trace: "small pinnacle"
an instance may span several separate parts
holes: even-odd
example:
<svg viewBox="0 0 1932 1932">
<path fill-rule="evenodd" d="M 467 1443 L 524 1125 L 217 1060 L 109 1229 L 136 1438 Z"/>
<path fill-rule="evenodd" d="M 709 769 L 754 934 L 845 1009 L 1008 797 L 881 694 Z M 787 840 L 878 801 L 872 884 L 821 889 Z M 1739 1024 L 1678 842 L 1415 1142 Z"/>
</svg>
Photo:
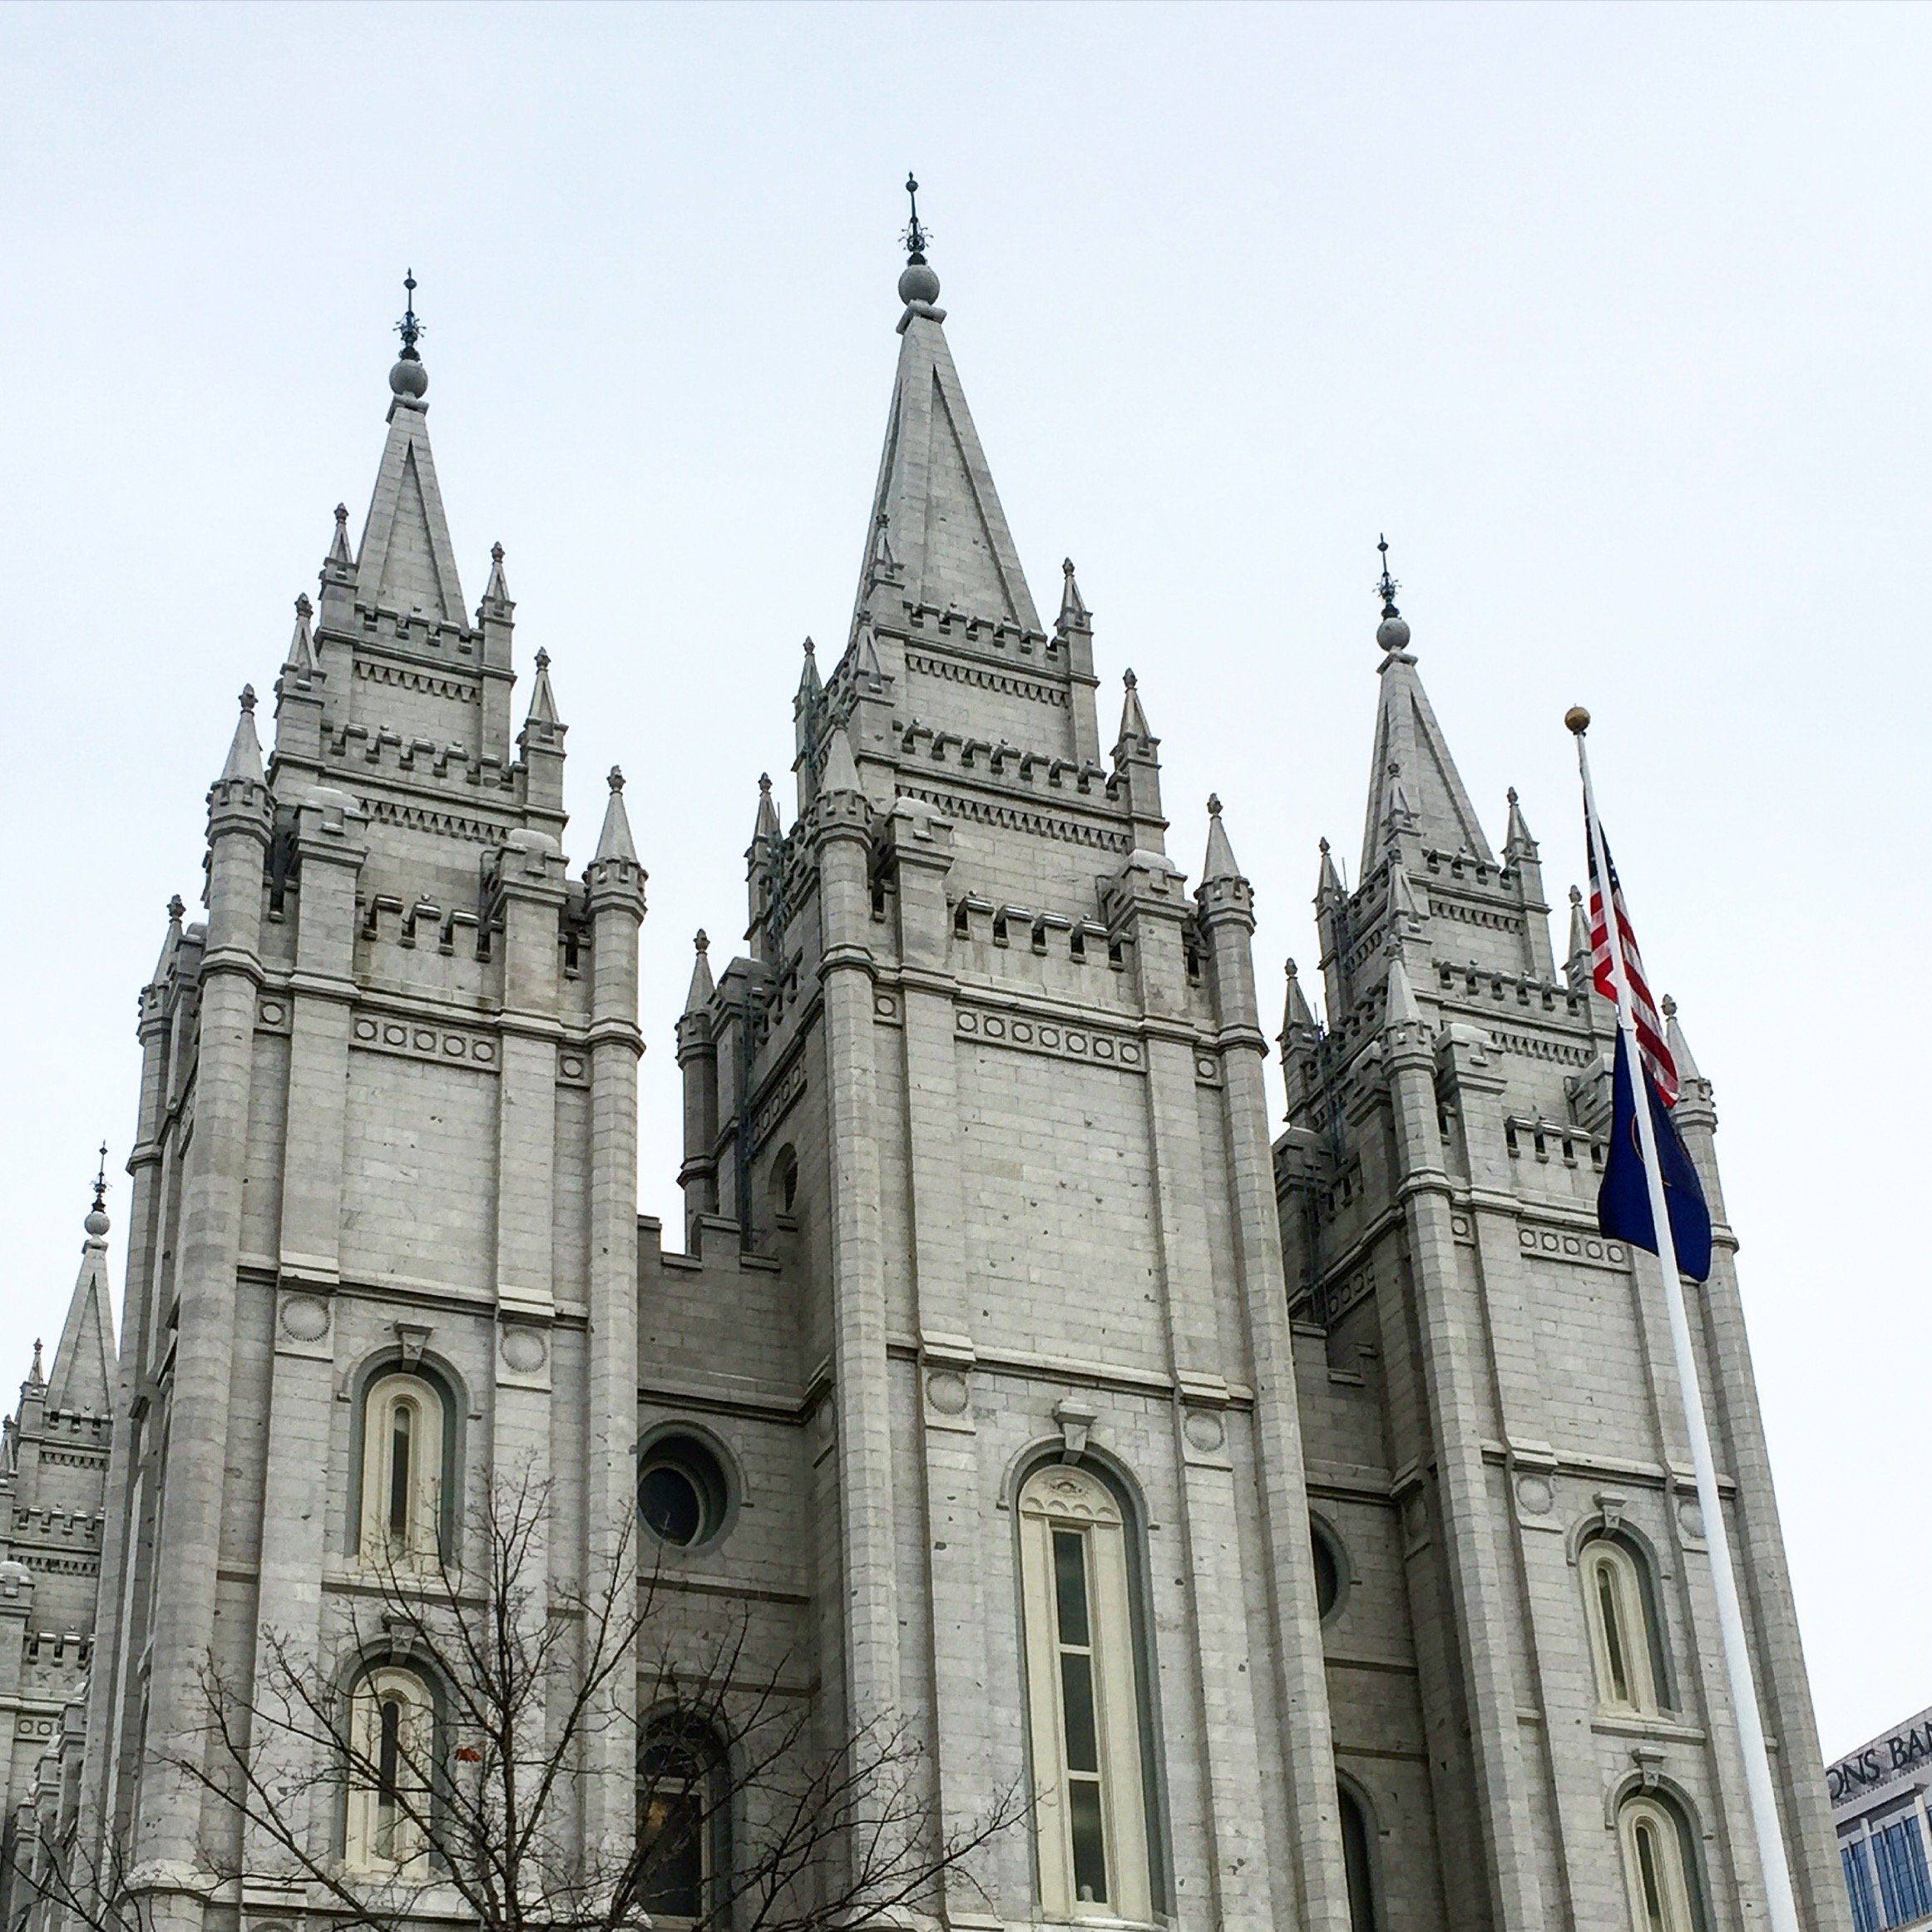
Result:
<svg viewBox="0 0 1932 1932">
<path fill-rule="evenodd" d="M 1063 576 L 1070 580 L 1075 574 L 1075 566 L 1071 556 L 1063 559 Z"/>
<path fill-rule="evenodd" d="M 406 310 L 404 317 L 394 325 L 402 339 L 401 356 L 403 360 L 419 360 L 416 343 L 425 329 L 413 310 L 413 294 L 418 285 L 412 269 L 406 270 L 404 284 L 406 294 Z"/>
<path fill-rule="evenodd" d="M 804 655 L 808 658 L 815 658 L 815 642 L 809 635 L 803 640 L 803 648 Z"/>
<path fill-rule="evenodd" d="M 1580 889 L 1574 884 L 1569 888 L 1569 899 L 1572 907 L 1580 905 L 1582 898 Z"/>
<path fill-rule="evenodd" d="M 94 1212 L 99 1213 L 103 1210 L 106 1183 L 105 1178 L 105 1168 L 108 1153 L 108 1145 L 104 1140 L 100 1149 L 100 1167 L 95 1186 Z"/>
<path fill-rule="evenodd" d="M 240 695 L 239 702 L 242 712 L 252 714 L 256 707 L 257 699 L 254 688 L 251 684 L 245 685 Z"/>
<path fill-rule="evenodd" d="M 768 773 L 761 773 L 758 781 L 758 788 L 761 794 L 769 795 L 772 787 L 772 782 Z"/>
<path fill-rule="evenodd" d="M 1667 994 L 1663 997 L 1662 1002 L 1662 1013 L 1668 1020 L 1675 1017 L 1678 1009 L 1673 997 Z"/>
<path fill-rule="evenodd" d="M 1518 803 L 1518 795 L 1514 787 L 1510 787 L 1506 792 L 1506 800 L 1510 805 L 1514 806 Z"/>
<path fill-rule="evenodd" d="M 1123 673 L 1123 683 L 1126 689 L 1132 691 L 1137 688 L 1137 679 L 1134 671 L 1129 668 Z"/>
<path fill-rule="evenodd" d="M 535 661 L 536 670 L 541 672 L 546 670 L 551 661 L 546 650 L 540 646 L 536 654 Z M 501 556 L 500 546 L 496 554 Z"/>
<path fill-rule="evenodd" d="M 313 605 L 305 593 L 299 594 L 294 602 L 294 609 L 300 617 L 306 619 L 313 615 Z"/>
<path fill-rule="evenodd" d="M 501 564 L 505 555 L 504 546 L 499 542 L 493 543 L 490 554 L 493 561 Z"/>
<path fill-rule="evenodd" d="M 1329 842 L 1325 837 L 1318 839 L 1318 847 L 1321 853 L 1324 856 L 1328 855 L 1331 849 Z"/>
<path fill-rule="evenodd" d="M 338 526 L 346 526 L 348 518 L 348 509 L 345 503 L 338 502 L 334 510 L 334 514 L 335 521 Z"/>
<path fill-rule="evenodd" d="M 607 782 L 611 793 L 620 793 L 624 788 L 625 780 L 620 767 L 614 764 L 607 775 Z"/>
<path fill-rule="evenodd" d="M 1207 803 L 1207 808 L 1211 817 L 1218 818 L 1223 808 L 1218 794 L 1211 793 Z"/>
<path fill-rule="evenodd" d="M 36 1337 L 33 1346 L 33 1359 L 30 1373 L 32 1380 L 37 1382 L 43 1380 L 42 1363 L 42 1345 L 41 1338 Z"/>
<path fill-rule="evenodd" d="M 908 251 L 907 259 L 910 264 L 922 264 L 926 259 L 924 250 L 931 236 L 922 225 L 917 215 L 917 198 L 919 185 L 912 173 L 909 171 L 906 183 L 910 207 L 910 220 L 902 239 Z"/>
<path fill-rule="evenodd" d="M 700 955 L 707 954 L 709 942 L 706 931 L 701 928 L 696 931 L 694 937 L 694 946 L 696 952 Z"/>
<path fill-rule="evenodd" d="M 184 917 L 186 909 L 185 902 L 177 893 L 171 897 L 167 904 L 166 911 L 171 923 L 179 923 Z"/>
<path fill-rule="evenodd" d="M 1381 560 L 1381 571 L 1375 589 L 1383 600 L 1385 617 L 1399 615 L 1394 600 L 1401 585 L 1390 574 L 1387 565 L 1388 546 L 1384 534 L 1380 534 L 1377 546 Z"/>
</svg>

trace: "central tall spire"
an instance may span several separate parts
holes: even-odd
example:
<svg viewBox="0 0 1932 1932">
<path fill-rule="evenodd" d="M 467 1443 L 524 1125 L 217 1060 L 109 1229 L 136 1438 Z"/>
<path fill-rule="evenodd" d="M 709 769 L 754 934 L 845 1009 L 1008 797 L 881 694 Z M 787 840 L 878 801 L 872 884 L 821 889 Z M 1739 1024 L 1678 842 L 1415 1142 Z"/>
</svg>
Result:
<svg viewBox="0 0 1932 1932">
<path fill-rule="evenodd" d="M 918 220 L 916 201 L 905 238 L 909 258 L 897 284 L 904 310 L 898 326 L 903 338 L 857 600 L 864 607 L 888 576 L 880 569 L 882 550 L 897 574 L 897 590 L 908 607 L 924 606 L 1036 632 L 1042 629 L 944 334 L 939 278 L 925 259 L 931 235 Z"/>
</svg>

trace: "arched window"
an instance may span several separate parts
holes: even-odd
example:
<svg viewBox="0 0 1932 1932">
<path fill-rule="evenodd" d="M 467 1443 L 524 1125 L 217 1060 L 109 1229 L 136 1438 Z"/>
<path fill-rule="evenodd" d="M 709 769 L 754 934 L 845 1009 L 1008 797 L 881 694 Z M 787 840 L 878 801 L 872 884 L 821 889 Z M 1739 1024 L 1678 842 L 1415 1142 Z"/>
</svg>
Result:
<svg viewBox="0 0 1932 1932">
<path fill-rule="evenodd" d="M 344 1862 L 352 1869 L 418 1878 L 427 1875 L 436 1726 L 433 1703 L 423 1680 L 406 1668 L 383 1665 L 367 1673 L 352 1692 L 349 1735 L 353 1754 L 344 1838 Z"/>
<path fill-rule="evenodd" d="M 1371 1846 L 1371 1829 L 1364 1806 L 1344 1785 L 1337 1787 L 1351 1932 L 1377 1932 L 1375 1879 Z"/>
<path fill-rule="evenodd" d="M 1702 1916 L 1698 1905 L 1695 1865 L 1687 1826 L 1674 1808 L 1655 1796 L 1642 1794 L 1626 1801 L 1618 1811 L 1618 1828 L 1633 1932 L 1700 1932 Z"/>
<path fill-rule="evenodd" d="M 654 1922 L 696 1920 L 717 1910 L 728 1855 L 729 1797 L 724 1753 L 709 1732 L 673 1717 L 648 1725 L 640 1762 L 637 1832 L 642 1904 Z"/>
<path fill-rule="evenodd" d="M 1110 1490 L 1092 1473 L 1056 1463 L 1035 1472 L 1020 1490 L 1021 1578 L 1039 1863 L 1043 1906 L 1049 1917 L 1149 1920 L 1153 1911 L 1134 1618 L 1124 1515 Z"/>
<path fill-rule="evenodd" d="M 422 1376 L 399 1371 L 383 1375 L 370 1386 L 364 1401 L 360 1551 L 364 1559 L 408 1568 L 437 1560 L 440 1554 L 444 1409 L 438 1391 Z"/>
<path fill-rule="evenodd" d="M 1649 1714 L 1660 1710 L 1661 1651 L 1646 1571 L 1636 1553 L 1619 1537 L 1603 1535 L 1584 1544 L 1580 1566 L 1599 1703 L 1608 1708 Z"/>
<path fill-rule="evenodd" d="M 1339 1608 L 1347 1570 L 1332 1533 L 1318 1519 L 1312 1517 L 1310 1525 L 1318 1617 L 1324 1622 Z"/>
</svg>

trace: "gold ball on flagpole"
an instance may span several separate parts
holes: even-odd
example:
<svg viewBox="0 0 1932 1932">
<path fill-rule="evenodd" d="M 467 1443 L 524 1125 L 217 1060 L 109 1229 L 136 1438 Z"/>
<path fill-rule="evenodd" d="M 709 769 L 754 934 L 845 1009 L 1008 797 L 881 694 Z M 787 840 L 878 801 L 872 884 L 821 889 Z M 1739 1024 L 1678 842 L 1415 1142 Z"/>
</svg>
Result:
<svg viewBox="0 0 1932 1932">
<path fill-rule="evenodd" d="M 1579 704 L 1571 708 L 1565 713 L 1564 722 L 1569 731 L 1580 737 L 1586 732 L 1591 721 L 1589 711 Z"/>
</svg>

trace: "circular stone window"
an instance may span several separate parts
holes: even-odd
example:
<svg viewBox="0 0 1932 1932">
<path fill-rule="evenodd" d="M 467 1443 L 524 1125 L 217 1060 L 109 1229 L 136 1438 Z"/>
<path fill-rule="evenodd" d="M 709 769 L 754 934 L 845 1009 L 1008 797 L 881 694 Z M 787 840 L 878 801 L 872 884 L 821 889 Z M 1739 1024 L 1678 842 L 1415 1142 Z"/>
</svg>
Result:
<svg viewBox="0 0 1932 1932">
<path fill-rule="evenodd" d="M 724 1474 L 714 1451 L 694 1436 L 677 1435 L 660 1437 L 644 1453 L 639 1482 L 639 1507 L 645 1525 L 660 1541 L 678 1548 L 694 1548 L 714 1539 L 724 1528 L 729 1494 Z"/>
</svg>

